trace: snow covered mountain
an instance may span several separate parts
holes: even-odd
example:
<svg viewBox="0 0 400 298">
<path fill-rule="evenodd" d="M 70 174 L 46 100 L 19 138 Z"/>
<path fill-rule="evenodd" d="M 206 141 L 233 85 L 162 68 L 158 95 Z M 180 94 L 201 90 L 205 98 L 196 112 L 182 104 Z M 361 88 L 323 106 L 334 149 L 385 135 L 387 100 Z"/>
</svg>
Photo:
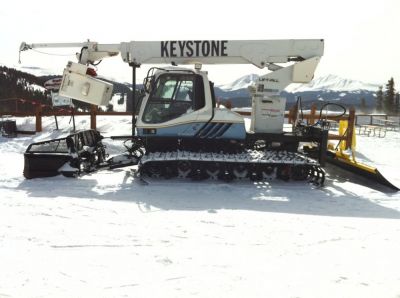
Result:
<svg viewBox="0 0 400 298">
<path fill-rule="evenodd" d="M 36 66 L 32 66 L 16 64 L 5 64 L 0 62 L 0 66 L 10 68 L 36 76 L 36 77 L 47 76 L 62 75 L 60 71 L 57 75 L 54 70 L 43 68 Z"/>
<path fill-rule="evenodd" d="M 362 90 L 376 92 L 379 86 L 378 84 L 365 83 L 357 80 L 353 80 L 345 78 L 342 78 L 336 75 L 330 74 L 328 75 L 319 77 L 306 84 L 292 84 L 287 87 L 284 91 L 291 93 L 301 92 L 316 91 L 329 91 L 327 90 L 336 91 L 353 92 Z M 228 84 L 216 86 L 224 91 L 228 92 L 237 90 L 244 89 L 253 84 L 254 84 L 259 77 L 259 75 L 255 74 L 250 74 L 239 78 L 233 82 Z"/>
<path fill-rule="evenodd" d="M 377 84 L 365 83 L 357 80 L 353 80 L 340 77 L 336 75 L 329 74 L 325 76 L 319 77 L 313 80 L 307 84 L 292 84 L 285 89 L 286 91 L 291 93 L 313 91 L 325 91 L 329 90 L 334 91 L 353 92 L 362 91 L 360 90 L 367 91 L 376 92 L 380 86 Z"/>
<path fill-rule="evenodd" d="M 336 75 L 331 74 L 316 78 L 307 84 L 291 84 L 282 92 L 282 96 L 286 97 L 288 107 L 292 105 L 297 96 L 301 96 L 305 106 L 309 106 L 313 102 L 320 101 L 324 102 L 329 101 L 337 102 L 349 106 L 360 106 L 362 97 L 368 107 L 375 107 L 376 103 L 375 98 L 375 94 L 378 89 L 379 85 L 340 77 Z M 215 90 L 215 94 L 218 99 L 223 102 L 229 99 L 234 107 L 246 107 L 251 106 L 251 99 L 248 90 L 248 86 L 252 85 L 260 76 L 256 74 L 249 74 L 239 78 L 231 83 L 222 85 L 216 85 Z M 49 70 L 34 66 L 14 66 L 17 70 L 32 74 L 43 79 L 49 78 L 55 75 Z M 127 94 L 131 94 L 131 87 L 129 83 L 120 83 L 101 77 L 114 84 L 114 93 Z M 140 84 L 136 87 L 140 87 Z"/>
<path fill-rule="evenodd" d="M 340 77 L 336 75 L 331 74 L 316 78 L 307 84 L 291 84 L 282 92 L 282 96 L 286 97 L 289 105 L 294 102 L 296 96 L 301 96 L 304 102 L 309 103 L 317 101 L 335 101 L 347 105 L 352 105 L 356 106 L 360 105 L 361 98 L 364 98 L 367 106 L 375 106 L 375 93 L 378 89 L 379 85 Z M 229 84 L 216 86 L 215 94 L 223 101 L 228 99 L 232 102 L 233 106 L 243 107 L 244 106 L 250 106 L 250 96 L 247 87 L 255 83 L 259 76 L 255 74 L 250 74 L 240 78 Z"/>
<path fill-rule="evenodd" d="M 259 77 L 259 75 L 255 74 L 250 74 L 241 77 L 233 82 L 228 84 L 216 86 L 219 88 L 225 91 L 233 91 L 237 90 L 244 89 L 253 84 Z"/>
</svg>

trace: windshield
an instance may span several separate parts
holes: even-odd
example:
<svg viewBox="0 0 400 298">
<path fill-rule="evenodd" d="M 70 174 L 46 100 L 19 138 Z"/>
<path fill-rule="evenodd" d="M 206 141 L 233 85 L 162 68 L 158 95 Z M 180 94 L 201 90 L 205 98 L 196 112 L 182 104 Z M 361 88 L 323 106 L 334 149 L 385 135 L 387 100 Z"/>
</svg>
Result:
<svg viewBox="0 0 400 298">
<path fill-rule="evenodd" d="M 147 123 L 160 123 L 174 119 L 184 114 L 194 111 L 194 90 L 195 74 L 163 74 L 158 78 L 147 103 L 143 116 L 143 121 Z"/>
</svg>

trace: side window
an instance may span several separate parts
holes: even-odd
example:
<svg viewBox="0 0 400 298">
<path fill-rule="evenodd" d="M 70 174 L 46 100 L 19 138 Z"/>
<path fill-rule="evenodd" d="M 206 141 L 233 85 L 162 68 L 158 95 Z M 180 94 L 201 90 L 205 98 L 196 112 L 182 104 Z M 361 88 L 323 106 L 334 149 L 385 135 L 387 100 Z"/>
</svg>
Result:
<svg viewBox="0 0 400 298">
<path fill-rule="evenodd" d="M 193 100 L 193 81 L 191 80 L 185 80 L 179 82 L 175 100 L 190 101 L 192 102 Z"/>
<path fill-rule="evenodd" d="M 177 82 L 176 80 L 168 79 L 166 80 L 158 80 L 157 88 L 154 93 L 154 95 L 153 95 L 155 99 L 172 99 Z"/>
<path fill-rule="evenodd" d="M 174 101 L 182 100 L 187 101 L 193 99 L 193 78 L 183 78 L 181 79 L 172 77 L 168 77 L 165 79 L 160 78 L 157 83 L 157 87 L 151 99 L 162 99 Z"/>
<path fill-rule="evenodd" d="M 160 75 L 156 82 L 156 86 L 151 93 L 147 102 L 142 120 L 147 123 L 162 123 L 179 117 L 204 107 L 204 89 L 201 76 L 193 74 L 166 74 Z M 201 85 L 198 83 L 200 78 Z"/>
</svg>

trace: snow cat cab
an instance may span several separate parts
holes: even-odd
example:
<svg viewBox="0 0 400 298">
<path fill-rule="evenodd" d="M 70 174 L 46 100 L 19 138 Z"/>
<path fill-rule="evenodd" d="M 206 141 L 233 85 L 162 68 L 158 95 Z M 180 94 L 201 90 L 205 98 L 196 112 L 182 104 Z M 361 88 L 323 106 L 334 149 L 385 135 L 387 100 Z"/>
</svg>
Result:
<svg viewBox="0 0 400 298">
<path fill-rule="evenodd" d="M 136 124 L 137 136 L 145 140 L 147 151 L 175 149 L 203 148 L 207 146 L 212 146 L 224 149 L 228 142 L 232 144 L 243 142 L 246 137 L 245 123 L 243 117 L 229 110 L 216 107 L 213 83 L 209 81 L 206 73 L 196 69 L 176 68 L 171 67 L 162 69 L 151 68 L 144 82 L 146 95 L 142 101 Z"/>
</svg>

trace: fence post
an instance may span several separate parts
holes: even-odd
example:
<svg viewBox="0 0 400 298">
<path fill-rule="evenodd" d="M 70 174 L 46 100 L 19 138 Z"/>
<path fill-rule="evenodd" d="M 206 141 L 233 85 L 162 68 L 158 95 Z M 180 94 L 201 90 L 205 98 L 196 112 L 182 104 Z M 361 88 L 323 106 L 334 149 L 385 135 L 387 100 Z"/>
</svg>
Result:
<svg viewBox="0 0 400 298">
<path fill-rule="evenodd" d="M 91 105 L 90 116 L 90 128 L 96 130 L 96 120 L 97 106 L 95 105 Z"/>
<path fill-rule="evenodd" d="M 36 106 L 35 112 L 36 120 L 36 132 L 41 132 L 42 130 L 42 106 L 39 102 Z"/>
<path fill-rule="evenodd" d="M 353 137 L 355 121 L 355 111 L 354 107 L 351 107 L 349 113 L 348 123 L 347 130 L 346 149 L 351 148 L 352 146 Z"/>
<path fill-rule="evenodd" d="M 317 108 L 316 104 L 312 104 L 311 109 L 310 115 L 309 124 L 312 125 L 315 123 L 315 117 Z"/>
<path fill-rule="evenodd" d="M 299 106 L 296 105 L 292 106 L 289 110 L 289 123 L 292 124 L 296 124 L 297 120 L 298 121 L 297 117 L 298 113 L 298 107 Z"/>
</svg>

